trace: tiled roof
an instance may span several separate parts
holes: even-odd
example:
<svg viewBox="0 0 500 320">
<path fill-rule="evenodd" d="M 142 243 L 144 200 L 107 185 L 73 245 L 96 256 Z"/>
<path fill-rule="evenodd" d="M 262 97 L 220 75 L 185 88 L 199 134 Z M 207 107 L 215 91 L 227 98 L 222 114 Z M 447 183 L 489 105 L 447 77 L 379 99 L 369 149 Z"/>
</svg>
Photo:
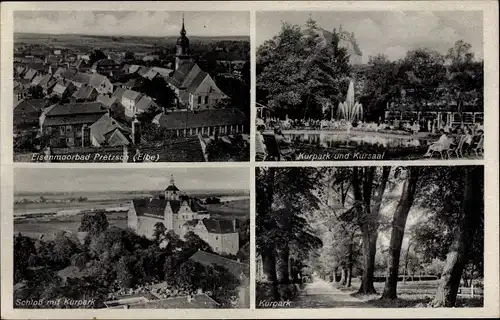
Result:
<svg viewBox="0 0 500 320">
<path fill-rule="evenodd" d="M 87 84 L 89 83 L 91 78 L 92 78 L 92 75 L 87 73 L 78 72 L 70 78 L 73 81 L 78 83 Z"/>
<path fill-rule="evenodd" d="M 40 113 L 47 105 L 48 100 L 42 99 L 34 99 L 30 100 L 24 100 L 19 103 L 13 110 L 13 121 L 14 125 L 18 125 L 24 123 L 38 123 L 39 119 Z"/>
<path fill-rule="evenodd" d="M 54 85 L 55 85 L 57 80 L 53 78 L 50 74 L 48 74 L 44 76 L 43 77 L 40 81 L 38 85 L 39 85 L 44 89 L 48 89 Z"/>
<path fill-rule="evenodd" d="M 153 70 L 161 75 L 162 77 L 167 78 L 169 77 L 173 70 L 172 69 L 156 67 L 152 67 L 150 71 Z"/>
<path fill-rule="evenodd" d="M 235 226 L 231 220 L 213 219 L 203 219 L 202 221 L 209 233 L 216 233 L 220 234 L 225 233 L 233 233 L 237 232 Z"/>
<path fill-rule="evenodd" d="M 151 80 L 152 79 L 156 77 L 159 73 L 152 68 L 148 71 L 148 72 L 143 75 L 143 77 Z"/>
<path fill-rule="evenodd" d="M 72 86 L 71 82 L 66 81 L 62 79 L 60 81 L 59 80 L 55 86 L 54 85 L 53 92 L 60 94 L 63 94 L 67 89 L 71 84 Z"/>
<path fill-rule="evenodd" d="M 185 62 L 179 66 L 179 67 L 174 73 L 168 80 L 168 82 L 177 88 L 185 88 L 189 86 L 191 82 L 201 70 L 198 65 L 192 62 Z"/>
<path fill-rule="evenodd" d="M 43 123 L 43 126 L 53 126 L 66 125 L 85 124 L 89 125 L 92 124 L 102 116 L 99 114 L 74 114 L 74 115 L 47 117 L 46 117 Z"/>
<path fill-rule="evenodd" d="M 130 88 L 132 89 L 141 87 L 143 86 L 145 82 L 144 78 L 135 78 L 128 80 L 124 85 L 125 87 Z"/>
<path fill-rule="evenodd" d="M 187 88 L 186 90 L 189 92 L 194 93 L 196 90 L 205 79 L 208 75 L 208 73 L 201 71 L 200 71 L 193 80 Z"/>
<path fill-rule="evenodd" d="M 32 79 L 37 73 L 37 71 L 33 69 L 28 69 L 23 78 L 26 79 Z"/>
<path fill-rule="evenodd" d="M 208 109 L 192 111 L 174 111 L 166 114 L 162 114 L 157 118 L 160 125 L 165 128 L 173 130 L 176 129 L 208 127 L 227 125 L 238 125 L 247 123 L 247 119 L 243 112 L 235 108 L 227 108 L 223 109 Z"/>
<path fill-rule="evenodd" d="M 97 94 L 97 92 L 95 88 L 89 85 L 82 85 L 78 90 L 74 92 L 73 97 L 77 99 L 87 99 L 91 98 L 92 94 Z"/>
<path fill-rule="evenodd" d="M 243 274 L 248 277 L 249 275 L 249 265 L 241 263 L 231 259 L 225 258 L 216 254 L 214 254 L 199 250 L 190 257 L 190 260 L 197 262 L 206 266 L 211 265 L 221 266 L 226 268 L 232 274 L 237 278 L 238 278 Z"/>
<path fill-rule="evenodd" d="M 216 308 L 220 305 L 206 294 L 197 294 L 189 301 L 187 296 L 183 296 L 170 298 L 159 300 L 155 300 L 143 303 L 133 304 L 128 307 L 131 309 L 212 309 Z"/>
<path fill-rule="evenodd" d="M 148 109 L 151 106 L 156 104 L 151 98 L 145 95 L 143 95 L 141 99 L 137 102 L 135 106 L 138 110 L 142 110 L 144 111 Z"/>
<path fill-rule="evenodd" d="M 66 70 L 66 68 L 60 67 L 53 73 L 54 78 L 55 77 L 60 76 L 62 76 Z"/>
<path fill-rule="evenodd" d="M 141 94 L 142 93 L 131 90 L 126 90 L 123 94 L 122 98 L 126 98 L 133 101 L 139 98 Z"/>
<path fill-rule="evenodd" d="M 107 79 L 105 76 L 95 73 L 91 76 L 91 77 L 89 81 L 89 85 L 90 85 L 96 88 L 101 86 L 100 85 Z"/>
<path fill-rule="evenodd" d="M 134 73 L 138 71 L 141 66 L 139 65 L 130 65 L 129 69 L 129 73 Z"/>
<path fill-rule="evenodd" d="M 112 97 L 105 95 L 99 95 L 96 100 L 96 102 L 100 102 L 101 103 L 107 107 L 109 108 L 110 107 L 116 102 L 116 97 L 110 96 Z"/>
<path fill-rule="evenodd" d="M 43 79 L 43 75 L 39 74 L 35 76 L 31 82 L 31 85 L 35 86 L 39 85 L 42 79 Z"/>
<path fill-rule="evenodd" d="M 102 143 L 106 140 L 105 135 L 110 132 L 118 128 L 126 132 L 131 132 L 131 129 L 126 125 L 114 119 L 107 114 L 104 114 L 103 116 L 90 126 L 91 134 L 97 141 L 98 143 Z"/>
<path fill-rule="evenodd" d="M 64 71 L 63 71 L 61 75 L 63 78 L 70 79 L 78 72 L 76 69 L 68 69 Z"/>
<path fill-rule="evenodd" d="M 41 63 L 28 63 L 26 66 L 27 68 L 39 71 L 43 71 L 45 70 L 45 66 L 43 62 L 39 62 Z"/>
<path fill-rule="evenodd" d="M 98 102 L 80 102 L 82 103 L 77 103 L 59 104 L 53 105 L 53 107 L 47 114 L 48 117 L 51 116 L 70 115 L 79 114 L 100 114 L 100 116 L 105 113 L 107 113 L 107 108 Z"/>
<path fill-rule="evenodd" d="M 124 94 L 127 90 L 128 89 L 123 88 L 119 87 L 121 88 L 118 88 L 113 92 L 112 97 L 114 97 L 118 100 L 121 100 Z"/>
<path fill-rule="evenodd" d="M 146 198 L 142 199 L 134 199 L 133 201 L 134 207 L 138 216 L 141 216 L 147 214 L 156 216 L 163 219 L 165 207 L 170 204 L 171 209 L 174 214 L 177 214 L 181 206 L 183 201 L 179 200 L 168 200 L 161 198 Z M 205 208 L 199 206 L 194 198 L 190 198 L 186 200 L 188 204 L 193 212 L 200 212 L 205 211 Z M 201 208 L 204 210 L 199 210 Z"/>
<path fill-rule="evenodd" d="M 146 75 L 149 71 L 150 68 L 143 66 L 141 66 L 137 71 L 138 74 L 142 76 Z"/>
<path fill-rule="evenodd" d="M 179 191 L 179 189 L 174 185 L 170 185 L 164 190 L 167 191 Z"/>
<path fill-rule="evenodd" d="M 115 128 L 115 129 L 105 134 L 104 136 L 107 142 L 107 145 L 112 147 L 116 146 L 120 146 L 129 145 L 131 141 L 126 137 L 130 137 L 130 135 L 124 131 L 119 128 Z"/>
</svg>

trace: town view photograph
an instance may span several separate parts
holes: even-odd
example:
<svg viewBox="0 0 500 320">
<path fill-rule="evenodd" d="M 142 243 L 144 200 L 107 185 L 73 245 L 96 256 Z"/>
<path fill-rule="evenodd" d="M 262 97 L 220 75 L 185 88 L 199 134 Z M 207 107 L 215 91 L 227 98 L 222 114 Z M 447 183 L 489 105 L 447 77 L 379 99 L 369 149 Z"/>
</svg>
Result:
<svg viewBox="0 0 500 320">
<path fill-rule="evenodd" d="M 256 308 L 424 308 L 483 307 L 483 284 L 488 281 L 484 274 L 484 170 L 482 166 L 391 166 L 367 167 L 261 167 L 256 170 Z"/>
<path fill-rule="evenodd" d="M 257 161 L 371 160 L 464 159 L 482 159 L 484 150 L 483 59 L 483 16 L 481 11 L 411 11 L 348 11 L 328 12 L 282 11 L 278 12 L 257 12 L 256 17 L 256 87 L 257 116 L 255 149 Z"/>
<path fill-rule="evenodd" d="M 13 127 L 14 162 L 168 162 L 249 161 L 250 77 L 250 12 L 240 12 L 89 11 L 14 11 L 13 88 L 14 92 Z"/>
<path fill-rule="evenodd" d="M 112 169 L 16 168 L 14 172 L 14 269 L 13 307 L 22 309 L 45 308 L 181 309 L 250 308 L 250 215 L 249 168 L 129 169 Z"/>
</svg>

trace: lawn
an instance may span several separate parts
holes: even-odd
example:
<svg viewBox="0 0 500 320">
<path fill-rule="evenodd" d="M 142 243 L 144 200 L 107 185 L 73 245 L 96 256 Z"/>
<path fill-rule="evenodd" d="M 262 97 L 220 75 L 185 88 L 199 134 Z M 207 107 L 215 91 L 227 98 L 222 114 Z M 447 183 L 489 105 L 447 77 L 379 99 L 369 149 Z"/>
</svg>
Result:
<svg viewBox="0 0 500 320">
<path fill-rule="evenodd" d="M 351 288 L 344 288 L 339 284 L 334 284 L 336 288 L 340 289 L 342 291 L 347 291 L 358 298 L 364 300 L 369 306 L 377 308 L 391 308 L 428 307 L 428 305 L 433 299 L 436 293 L 438 286 L 438 280 L 431 281 L 399 282 L 397 288 L 398 298 L 394 300 L 381 300 L 379 299 L 384 289 L 384 282 L 375 282 L 374 286 L 378 294 L 365 296 L 357 295 L 356 292 L 360 285 L 359 279 L 353 279 Z M 483 297 L 479 296 L 472 298 L 469 296 L 462 295 L 457 298 L 456 307 L 483 307 Z"/>
</svg>

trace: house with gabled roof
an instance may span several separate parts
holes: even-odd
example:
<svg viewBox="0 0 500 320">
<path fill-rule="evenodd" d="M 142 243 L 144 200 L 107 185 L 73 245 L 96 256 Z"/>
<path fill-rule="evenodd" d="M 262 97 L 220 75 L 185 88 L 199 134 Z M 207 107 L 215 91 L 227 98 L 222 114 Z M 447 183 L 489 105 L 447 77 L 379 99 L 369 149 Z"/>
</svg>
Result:
<svg viewBox="0 0 500 320">
<path fill-rule="evenodd" d="M 84 135 L 89 126 L 101 118 L 104 114 L 108 113 L 108 109 L 99 102 L 76 102 L 78 103 L 55 104 L 43 110 L 40 120 L 40 128 L 42 132 L 51 137 L 50 146 L 61 146 L 65 147 L 82 146 L 82 141 L 86 141 L 89 137 Z"/>
<path fill-rule="evenodd" d="M 96 89 L 98 93 L 103 94 L 112 93 L 113 91 L 113 85 L 107 77 L 103 75 L 96 73 L 94 73 L 91 77 L 88 84 Z"/>
<path fill-rule="evenodd" d="M 92 86 L 85 84 L 79 88 L 73 93 L 72 98 L 76 101 L 81 101 L 79 102 L 86 101 L 95 101 L 97 97 L 99 94 L 96 89 Z"/>
<path fill-rule="evenodd" d="M 67 80 L 61 78 L 56 84 L 53 88 L 52 93 L 52 95 L 57 95 L 55 96 L 63 97 L 64 95 L 71 96 L 77 89 L 73 84 L 73 83 Z"/>
<path fill-rule="evenodd" d="M 104 114 L 103 116 L 90 126 L 90 132 L 91 142 L 92 146 L 96 147 L 109 146 L 122 146 L 131 144 L 132 139 L 131 136 L 132 132 L 131 128 L 127 125 L 113 118 L 107 114 Z"/>
<path fill-rule="evenodd" d="M 184 230 L 183 234 L 192 231 L 198 235 L 202 239 L 210 245 L 215 252 L 236 255 L 239 249 L 239 236 L 236 224 L 236 220 L 209 219 L 205 218 L 206 219 L 194 219 L 190 221 L 186 221 L 183 226 Z"/>
</svg>

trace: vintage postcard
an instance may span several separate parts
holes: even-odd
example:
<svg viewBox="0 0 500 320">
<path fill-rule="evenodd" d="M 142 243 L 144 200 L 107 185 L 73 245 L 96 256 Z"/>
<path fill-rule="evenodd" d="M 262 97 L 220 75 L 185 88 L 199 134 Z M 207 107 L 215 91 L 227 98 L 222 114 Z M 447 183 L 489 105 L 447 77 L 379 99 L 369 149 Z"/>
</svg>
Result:
<svg viewBox="0 0 500 320">
<path fill-rule="evenodd" d="M 14 162 L 178 162 L 249 161 L 250 69 L 249 12 L 91 11 L 14 11 L 13 16 L 14 33 L 13 76 L 13 112 Z"/>
<path fill-rule="evenodd" d="M 499 169 L 499 41 L 498 3 L 493 1 L 196 1 L 10 2 L 1 4 L 0 151 L 1 202 L 1 319 L 141 319 L 426 318 L 476 318 L 500 316 Z"/>
<path fill-rule="evenodd" d="M 256 16 L 256 58 L 257 130 L 256 143 L 257 161 L 335 161 L 443 159 L 482 159 L 484 151 L 484 104 L 483 15 L 481 11 L 300 11 L 258 12 Z"/>
</svg>

